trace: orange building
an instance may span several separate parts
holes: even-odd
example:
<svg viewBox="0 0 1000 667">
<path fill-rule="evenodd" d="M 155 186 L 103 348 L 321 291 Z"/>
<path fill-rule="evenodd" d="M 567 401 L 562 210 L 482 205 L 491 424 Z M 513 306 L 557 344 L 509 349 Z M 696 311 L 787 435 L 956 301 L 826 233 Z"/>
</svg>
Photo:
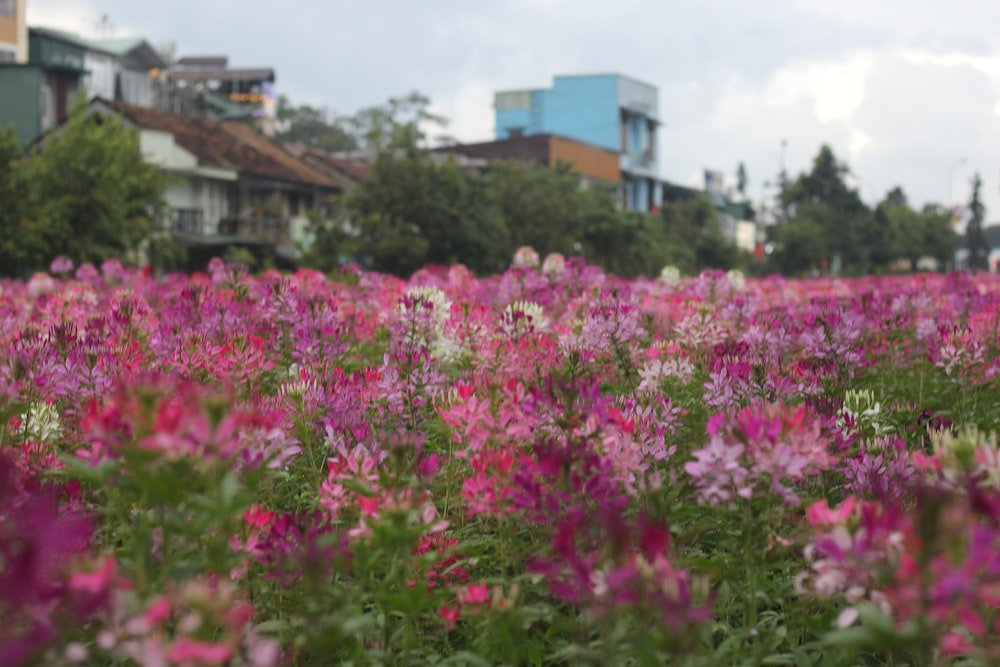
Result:
<svg viewBox="0 0 1000 667">
<path fill-rule="evenodd" d="M 28 61 L 28 36 L 26 18 L 26 0 L 0 0 L 0 64 L 11 63 L 22 64 Z"/>
</svg>

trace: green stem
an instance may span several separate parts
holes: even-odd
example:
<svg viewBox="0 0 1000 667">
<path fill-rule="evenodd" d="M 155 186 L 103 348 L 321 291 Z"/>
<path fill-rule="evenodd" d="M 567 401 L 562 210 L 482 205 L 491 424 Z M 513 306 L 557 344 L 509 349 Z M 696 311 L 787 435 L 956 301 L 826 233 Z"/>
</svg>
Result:
<svg viewBox="0 0 1000 667">
<path fill-rule="evenodd" d="M 754 540 L 754 519 L 750 502 L 745 502 L 743 512 L 743 554 L 747 587 L 747 592 L 745 601 L 744 622 L 748 633 L 748 637 L 755 638 L 757 633 L 758 615 L 756 596 L 758 585 L 757 561 Z M 759 654 L 761 645 L 759 640 L 753 639 L 755 654 Z"/>
</svg>

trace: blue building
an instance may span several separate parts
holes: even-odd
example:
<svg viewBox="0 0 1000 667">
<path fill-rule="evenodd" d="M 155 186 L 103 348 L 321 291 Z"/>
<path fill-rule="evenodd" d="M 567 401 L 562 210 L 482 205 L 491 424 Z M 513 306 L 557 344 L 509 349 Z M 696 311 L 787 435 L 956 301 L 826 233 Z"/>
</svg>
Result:
<svg viewBox="0 0 1000 667">
<path fill-rule="evenodd" d="M 658 90 L 653 86 L 619 74 L 555 76 L 552 88 L 496 92 L 495 98 L 496 139 L 550 133 L 569 137 L 617 152 L 620 157 L 622 200 L 628 210 L 650 211 L 662 203 L 657 154 L 657 129 L 660 124 Z"/>
</svg>

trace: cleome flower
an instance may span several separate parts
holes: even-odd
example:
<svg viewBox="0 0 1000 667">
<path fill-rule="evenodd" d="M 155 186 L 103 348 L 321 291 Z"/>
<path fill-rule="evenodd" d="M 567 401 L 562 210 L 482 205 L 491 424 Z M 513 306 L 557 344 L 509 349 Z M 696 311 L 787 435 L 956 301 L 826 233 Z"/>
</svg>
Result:
<svg viewBox="0 0 1000 667">
<path fill-rule="evenodd" d="M 526 335 L 544 330 L 548 325 L 548 321 L 544 314 L 544 309 L 537 303 L 521 300 L 508 305 L 501 316 L 500 327 L 507 336 L 516 340 Z"/>
</svg>

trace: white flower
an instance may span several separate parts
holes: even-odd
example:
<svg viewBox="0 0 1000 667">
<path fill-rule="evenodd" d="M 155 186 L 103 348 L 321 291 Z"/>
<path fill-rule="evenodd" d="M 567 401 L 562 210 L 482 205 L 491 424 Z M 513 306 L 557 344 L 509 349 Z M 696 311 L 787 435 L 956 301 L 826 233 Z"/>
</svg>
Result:
<svg viewBox="0 0 1000 667">
<path fill-rule="evenodd" d="M 673 356 L 665 358 L 656 358 L 648 360 L 639 372 L 641 382 L 638 390 L 640 394 L 660 393 L 660 383 L 667 378 L 674 378 L 685 384 L 691 380 L 695 369 L 691 361 L 684 357 Z"/>
<path fill-rule="evenodd" d="M 513 260 L 513 266 L 521 268 L 534 268 L 539 266 L 540 260 L 538 253 L 531 246 L 521 246 L 515 253 Z"/>
<path fill-rule="evenodd" d="M 746 285 L 746 279 L 744 273 L 737 269 L 731 269 L 726 274 L 731 286 L 734 290 L 742 290 Z"/>
<path fill-rule="evenodd" d="M 406 334 L 406 343 L 426 346 L 432 357 L 440 361 L 451 362 L 463 353 L 462 346 L 447 333 L 446 324 L 451 314 L 452 303 L 441 289 L 434 287 L 415 287 L 408 290 L 398 306 L 404 318 L 409 318 L 411 323 Z"/>
<path fill-rule="evenodd" d="M 542 270 L 545 275 L 551 279 L 556 279 L 562 276 L 565 270 L 565 260 L 564 256 L 558 253 L 550 253 L 545 259 L 542 265 Z"/>
<path fill-rule="evenodd" d="M 62 431 L 60 415 L 54 406 L 48 403 L 37 403 L 31 405 L 26 413 L 21 414 L 22 432 L 27 438 L 40 442 L 50 443 L 62 435 Z"/>
<path fill-rule="evenodd" d="M 548 321 L 544 314 L 544 310 L 539 304 L 528 301 L 518 301 L 507 306 L 501 317 L 500 326 L 506 335 L 513 338 L 518 338 L 526 334 L 540 331 L 547 327 Z"/>
<path fill-rule="evenodd" d="M 847 390 L 844 401 L 844 415 L 837 421 L 841 427 L 846 423 L 845 418 L 850 418 L 854 423 L 854 431 L 869 431 L 877 436 L 884 435 L 893 431 L 892 427 L 880 422 L 881 410 L 881 404 L 871 390 L 865 389 Z"/>
<path fill-rule="evenodd" d="M 405 297 L 399 304 L 399 309 L 401 313 L 413 312 L 428 306 L 432 309 L 434 319 L 444 322 L 450 313 L 451 303 L 447 296 L 440 288 L 434 287 L 421 286 L 411 288 L 405 293 Z"/>
<path fill-rule="evenodd" d="M 660 280 L 672 286 L 680 282 L 681 276 L 680 270 L 675 266 L 669 265 L 662 268 L 660 275 Z"/>
</svg>

